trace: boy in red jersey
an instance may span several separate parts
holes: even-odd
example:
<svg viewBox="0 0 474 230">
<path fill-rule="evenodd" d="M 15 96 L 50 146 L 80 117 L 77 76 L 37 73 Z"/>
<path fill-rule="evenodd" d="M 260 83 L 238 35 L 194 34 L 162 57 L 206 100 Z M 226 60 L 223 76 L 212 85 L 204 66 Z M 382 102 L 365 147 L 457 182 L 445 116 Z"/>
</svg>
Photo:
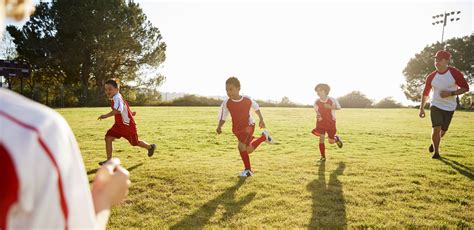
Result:
<svg viewBox="0 0 474 230">
<path fill-rule="evenodd" d="M 338 101 L 332 97 L 328 97 L 330 90 L 329 85 L 325 84 L 319 84 L 314 88 L 319 98 L 315 101 L 314 108 L 316 112 L 317 117 L 316 128 L 310 132 L 320 138 L 319 145 L 321 157 L 320 161 L 326 161 L 325 150 L 325 133 L 327 133 L 329 143 L 332 144 L 336 143 L 339 148 L 342 148 L 343 144 L 339 136 L 336 135 L 336 119 L 335 110 L 339 110 L 341 107 Z"/>
<path fill-rule="evenodd" d="M 112 111 L 106 114 L 99 116 L 99 120 L 105 119 L 109 117 L 114 116 L 115 122 L 113 126 L 107 132 L 105 136 L 106 148 L 107 159 L 104 161 L 98 163 L 102 165 L 106 162 L 112 158 L 112 142 L 116 139 L 123 138 L 127 139 L 132 146 L 138 146 L 144 148 L 148 150 L 148 156 L 151 157 L 154 153 L 156 146 L 155 144 L 149 144 L 144 141 L 138 139 L 137 129 L 133 117 L 136 113 L 131 111 L 126 100 L 124 100 L 122 96 L 119 92 L 119 86 L 116 80 L 112 79 L 105 82 L 105 92 L 107 96 L 111 101 L 111 105 Z"/>
<path fill-rule="evenodd" d="M 219 123 L 216 131 L 218 134 L 222 134 L 222 128 L 229 113 L 231 114 L 232 120 L 232 131 L 238 140 L 238 147 L 245 169 L 239 173 L 239 177 L 247 177 L 253 175 L 250 162 L 249 154 L 253 152 L 264 140 L 272 145 L 273 141 L 268 131 L 264 130 L 259 138 L 255 139 L 253 135 L 255 127 L 255 122 L 250 113 L 252 108 L 259 117 L 259 128 L 265 128 L 265 124 L 258 105 L 255 101 L 246 96 L 242 96 L 239 94 L 240 90 L 240 81 L 234 77 L 230 77 L 226 82 L 226 90 L 229 98 L 222 103 L 219 115 Z"/>
</svg>

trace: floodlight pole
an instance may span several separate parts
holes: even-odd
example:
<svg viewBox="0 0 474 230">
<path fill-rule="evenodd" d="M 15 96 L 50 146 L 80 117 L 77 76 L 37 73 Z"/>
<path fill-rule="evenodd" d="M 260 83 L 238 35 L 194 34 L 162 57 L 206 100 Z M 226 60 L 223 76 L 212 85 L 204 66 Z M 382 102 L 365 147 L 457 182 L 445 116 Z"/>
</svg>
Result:
<svg viewBox="0 0 474 230">
<path fill-rule="evenodd" d="M 442 14 L 440 14 L 432 16 L 433 20 L 434 19 L 436 20 L 432 22 L 432 25 L 436 25 L 442 23 L 443 25 L 442 32 L 441 43 L 445 42 L 444 41 L 444 34 L 445 28 L 447 24 L 448 20 L 448 16 L 452 16 L 454 18 L 450 18 L 451 23 L 452 22 L 460 20 L 459 13 L 460 15 L 461 11 L 457 11 L 447 12 L 446 11 Z M 437 18 L 442 18 L 442 20 L 438 20 Z"/>
</svg>

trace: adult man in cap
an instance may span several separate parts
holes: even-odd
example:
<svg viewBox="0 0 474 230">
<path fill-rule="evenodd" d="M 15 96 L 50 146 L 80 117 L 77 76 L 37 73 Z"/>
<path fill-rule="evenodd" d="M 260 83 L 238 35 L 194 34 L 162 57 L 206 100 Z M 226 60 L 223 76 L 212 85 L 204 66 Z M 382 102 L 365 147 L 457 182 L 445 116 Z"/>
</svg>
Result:
<svg viewBox="0 0 474 230">
<path fill-rule="evenodd" d="M 435 53 L 434 62 L 436 70 L 427 75 L 425 85 L 421 99 L 421 104 L 419 110 L 420 119 L 425 117 L 424 105 L 425 106 L 431 90 L 434 92 L 430 104 L 430 113 L 432 125 L 432 143 L 429 147 L 429 152 L 433 153 L 432 158 L 435 159 L 440 159 L 439 148 L 441 139 L 446 133 L 448 129 L 455 110 L 457 106 L 456 96 L 469 91 L 469 86 L 462 73 L 457 69 L 449 65 L 451 58 L 451 54 L 443 49 Z"/>
</svg>

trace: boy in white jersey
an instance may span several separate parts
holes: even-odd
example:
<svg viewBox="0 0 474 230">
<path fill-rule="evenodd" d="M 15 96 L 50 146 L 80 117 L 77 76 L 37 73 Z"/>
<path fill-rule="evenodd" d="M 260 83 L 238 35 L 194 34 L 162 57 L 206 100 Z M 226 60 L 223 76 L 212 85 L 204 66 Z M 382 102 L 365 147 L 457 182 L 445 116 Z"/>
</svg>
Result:
<svg viewBox="0 0 474 230">
<path fill-rule="evenodd" d="M 462 73 L 456 68 L 449 66 L 451 55 L 449 52 L 442 50 L 436 53 L 434 58 L 436 70 L 427 76 L 425 85 L 421 99 L 421 104 L 419 110 L 420 119 L 425 117 L 424 107 L 432 88 L 433 92 L 433 96 L 430 105 L 430 113 L 432 125 L 432 143 L 429 147 L 429 152 L 433 153 L 432 158 L 435 159 L 440 159 L 439 151 L 439 147 L 441 139 L 444 136 L 448 129 L 455 110 L 457 106 L 456 95 L 460 95 L 469 91 L 469 86 Z"/>
</svg>

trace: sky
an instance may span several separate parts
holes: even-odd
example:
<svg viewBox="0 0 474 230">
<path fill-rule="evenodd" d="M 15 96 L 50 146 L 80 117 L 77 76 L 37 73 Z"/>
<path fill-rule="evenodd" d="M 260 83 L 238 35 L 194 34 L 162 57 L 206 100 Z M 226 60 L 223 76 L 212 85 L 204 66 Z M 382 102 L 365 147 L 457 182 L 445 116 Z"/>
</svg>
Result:
<svg viewBox="0 0 474 230">
<path fill-rule="evenodd" d="M 460 20 L 446 26 L 444 35 L 445 39 L 473 34 L 473 3 L 469 1 L 424 1 L 420 0 L 384 1 L 356 1 L 248 0 L 207 0 L 203 1 L 191 0 L 136 0 L 142 7 L 149 20 L 160 30 L 167 45 L 166 60 L 161 70 L 167 79 L 159 89 L 164 92 L 176 92 L 189 93 L 207 96 L 225 96 L 225 80 L 232 75 L 240 79 L 242 87 L 241 93 L 261 100 L 279 100 L 286 95 L 292 101 L 304 104 L 313 104 L 315 97 L 314 86 L 319 83 L 328 83 L 331 87 L 330 97 L 339 97 L 355 90 L 359 90 L 375 101 L 391 96 L 404 104 L 409 104 L 399 86 L 405 82 L 402 71 L 409 59 L 426 46 L 441 40 L 442 26 L 430 24 L 435 20 L 431 16 L 448 11 L 461 11 Z"/>
</svg>

